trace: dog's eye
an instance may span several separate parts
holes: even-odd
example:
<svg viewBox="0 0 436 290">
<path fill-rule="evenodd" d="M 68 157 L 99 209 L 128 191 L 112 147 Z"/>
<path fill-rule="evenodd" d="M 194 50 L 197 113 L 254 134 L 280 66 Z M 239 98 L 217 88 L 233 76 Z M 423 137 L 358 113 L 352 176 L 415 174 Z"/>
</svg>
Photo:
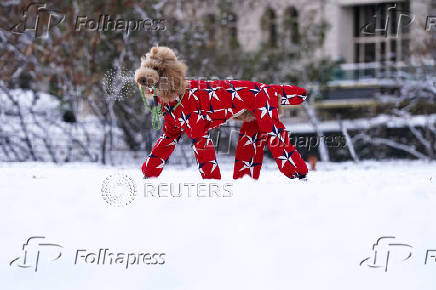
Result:
<svg viewBox="0 0 436 290">
<path fill-rule="evenodd" d="M 153 71 L 154 70 L 158 71 L 159 70 L 158 67 L 153 67 Z"/>
</svg>

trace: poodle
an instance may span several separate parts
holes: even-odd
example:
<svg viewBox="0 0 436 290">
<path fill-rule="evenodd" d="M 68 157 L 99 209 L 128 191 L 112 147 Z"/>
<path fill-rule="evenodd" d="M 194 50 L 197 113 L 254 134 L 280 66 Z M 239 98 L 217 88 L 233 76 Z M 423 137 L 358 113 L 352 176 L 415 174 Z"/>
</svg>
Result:
<svg viewBox="0 0 436 290">
<path fill-rule="evenodd" d="M 146 55 L 141 58 L 141 64 L 135 73 L 135 81 L 147 99 L 155 99 L 155 105 L 160 104 L 164 120 L 163 132 L 143 164 L 142 169 L 145 178 L 158 177 L 162 171 L 164 166 L 184 132 L 192 140 L 192 146 L 199 170 L 203 179 L 221 179 L 221 173 L 215 155 L 215 151 L 209 134 L 210 130 L 218 127 L 231 118 L 242 121 L 236 152 L 233 178 L 240 178 L 246 175 L 258 180 L 263 158 L 264 146 L 267 145 L 281 172 L 289 178 L 305 179 L 308 172 L 306 164 L 290 141 L 289 133 L 279 119 L 279 111 L 280 105 L 299 105 L 306 99 L 306 90 L 292 85 L 273 85 L 257 82 L 238 80 L 216 80 L 212 81 L 198 80 L 185 80 L 187 66 L 177 58 L 173 50 L 167 47 L 153 47 Z"/>
</svg>

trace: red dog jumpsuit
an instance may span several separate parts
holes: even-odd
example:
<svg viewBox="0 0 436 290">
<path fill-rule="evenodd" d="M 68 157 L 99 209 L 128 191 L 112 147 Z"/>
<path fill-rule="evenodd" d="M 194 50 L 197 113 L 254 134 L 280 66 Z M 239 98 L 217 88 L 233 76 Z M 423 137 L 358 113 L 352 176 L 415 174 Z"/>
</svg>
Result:
<svg viewBox="0 0 436 290">
<path fill-rule="evenodd" d="M 279 95 L 281 96 L 280 105 L 294 105 L 301 104 L 306 97 L 305 89 L 290 85 L 269 85 L 257 82 L 235 80 L 217 81 L 201 81 L 191 80 L 184 95 L 167 104 L 162 103 L 165 122 L 163 132 L 142 166 L 142 170 L 146 178 L 159 176 L 164 166 L 182 135 L 186 133 L 192 141 L 192 146 L 201 176 L 205 179 L 220 179 L 221 175 L 216 159 L 214 147 L 208 131 L 218 127 L 233 116 L 245 110 L 253 112 L 256 120 L 251 122 L 244 122 L 241 128 L 235 159 L 234 178 L 239 178 L 246 174 L 258 179 L 263 157 L 264 146 L 267 145 L 277 163 L 279 170 L 289 178 L 304 177 L 308 171 L 306 164 L 290 141 L 289 134 L 278 118 Z M 181 98 L 180 105 L 174 108 Z"/>
</svg>

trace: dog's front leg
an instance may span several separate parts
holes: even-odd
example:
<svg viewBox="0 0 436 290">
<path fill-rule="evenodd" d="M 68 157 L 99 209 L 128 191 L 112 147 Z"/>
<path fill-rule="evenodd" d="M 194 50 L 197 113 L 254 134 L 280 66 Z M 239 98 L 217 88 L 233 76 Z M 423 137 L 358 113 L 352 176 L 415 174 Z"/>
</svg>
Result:
<svg viewBox="0 0 436 290">
<path fill-rule="evenodd" d="M 199 170 L 203 179 L 221 179 L 220 169 L 216 160 L 215 152 L 213 143 L 208 132 L 206 132 L 203 136 L 196 138 L 192 138 L 192 147 L 194 151 L 194 154 L 197 160 Z"/>
<path fill-rule="evenodd" d="M 163 133 L 158 140 L 154 146 L 151 152 L 147 157 L 145 161 L 142 166 L 142 171 L 145 178 L 158 177 L 162 171 L 163 167 L 174 150 L 176 145 L 183 133 L 181 129 L 174 127 L 166 126 L 167 122 L 166 121 L 163 129 Z"/>
</svg>

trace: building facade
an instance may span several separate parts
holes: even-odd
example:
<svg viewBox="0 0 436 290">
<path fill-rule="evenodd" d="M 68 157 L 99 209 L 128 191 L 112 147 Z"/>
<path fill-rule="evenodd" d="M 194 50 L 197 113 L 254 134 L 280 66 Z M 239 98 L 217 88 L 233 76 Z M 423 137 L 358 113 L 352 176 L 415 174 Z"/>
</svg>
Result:
<svg viewBox="0 0 436 290">
<path fill-rule="evenodd" d="M 299 32 L 305 33 L 312 24 L 326 23 L 326 33 L 322 47 L 316 51 L 318 55 L 343 62 L 342 71 L 336 78 L 342 81 L 359 81 L 371 79 L 391 78 L 399 69 L 407 70 L 411 66 L 434 65 L 435 50 L 432 46 L 436 37 L 436 0 L 398 0 L 394 1 L 378 0 L 253 0 L 231 1 L 227 13 L 223 16 L 222 7 L 226 1 L 206 1 L 184 2 L 183 8 L 191 17 L 204 21 L 208 27 L 211 41 L 222 42 L 227 38 L 245 51 L 254 52 L 266 45 L 272 48 L 279 47 L 292 51 L 298 42 Z"/>
</svg>

